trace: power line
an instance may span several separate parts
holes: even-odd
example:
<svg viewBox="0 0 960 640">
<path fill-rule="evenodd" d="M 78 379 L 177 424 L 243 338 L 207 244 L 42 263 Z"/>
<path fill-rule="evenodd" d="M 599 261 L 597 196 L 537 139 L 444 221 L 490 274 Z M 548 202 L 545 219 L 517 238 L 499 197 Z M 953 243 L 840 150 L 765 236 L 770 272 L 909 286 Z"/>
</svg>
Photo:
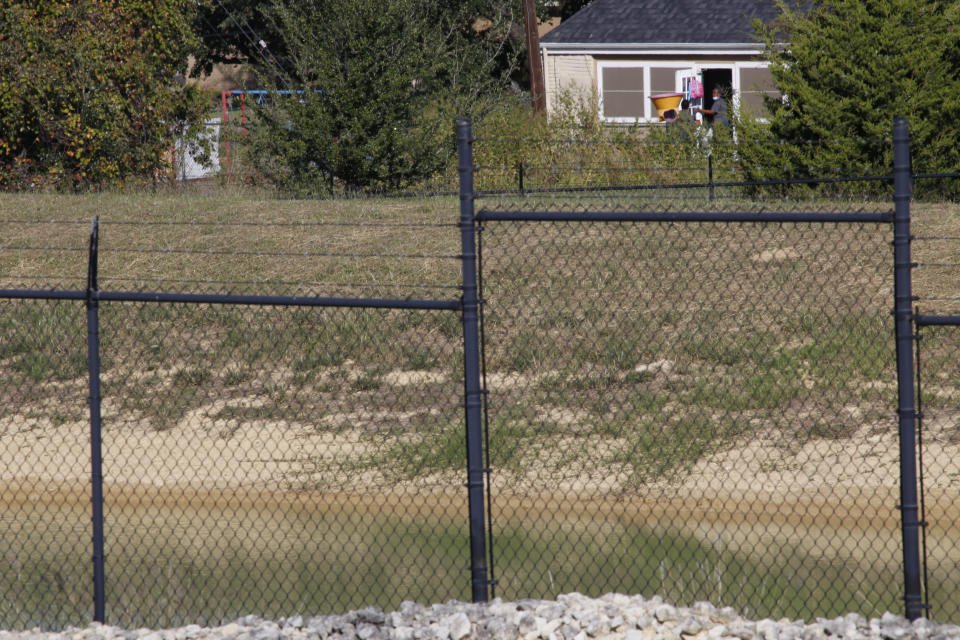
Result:
<svg viewBox="0 0 960 640">
<path fill-rule="evenodd" d="M 245 17 L 243 18 L 246 28 L 240 22 L 236 17 L 220 0 L 216 0 L 219 6 L 236 26 L 247 41 L 267 65 L 274 68 L 276 74 L 286 87 L 287 89 L 293 91 L 288 79 L 289 75 L 280 63 L 270 51 L 266 43 L 249 24 Z M 204 19 L 211 28 L 218 29 L 212 25 Z"/>
<path fill-rule="evenodd" d="M 249 23 L 245 16 L 241 15 L 245 25 L 257 40 L 257 44 L 259 44 L 263 51 L 265 51 L 270 58 L 281 71 L 286 75 L 286 71 L 270 50 L 264 40 L 258 36 L 258 35 Z M 288 89 L 290 88 L 288 84 Z"/>
</svg>

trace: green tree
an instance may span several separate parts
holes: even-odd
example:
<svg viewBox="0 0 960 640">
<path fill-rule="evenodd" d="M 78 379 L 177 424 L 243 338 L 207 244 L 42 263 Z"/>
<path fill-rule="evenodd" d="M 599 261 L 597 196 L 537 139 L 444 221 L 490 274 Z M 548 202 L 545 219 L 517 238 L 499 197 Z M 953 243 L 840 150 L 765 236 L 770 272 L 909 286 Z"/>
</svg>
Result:
<svg viewBox="0 0 960 640">
<path fill-rule="evenodd" d="M 77 0 L 70 2 L 7 2 L 0 6 L 0 188 L 11 189 L 42 186 L 81 189 L 121 180 L 133 176 L 150 176 L 164 167 L 172 144 L 202 108 L 203 99 L 198 91 L 177 81 L 176 74 L 184 68 L 193 43 L 192 16 L 197 3 L 187 0 Z"/>
<path fill-rule="evenodd" d="M 274 32 L 281 35 L 289 79 L 278 88 L 293 88 L 293 95 L 279 95 L 257 115 L 251 130 L 251 161 L 279 184 L 292 189 L 317 189 L 335 178 L 349 188 L 396 189 L 412 184 L 446 167 L 453 149 L 451 142 L 455 115 L 476 115 L 495 104 L 503 95 L 516 59 L 504 63 L 501 55 L 514 19 L 513 2 L 504 2 L 497 11 L 477 13 L 475 3 L 445 3 L 434 0 L 395 0 L 385 4 L 375 0 L 275 0 L 267 13 Z"/>
<path fill-rule="evenodd" d="M 558 0 L 559 17 L 563 20 L 565 20 L 571 17 L 577 12 L 590 4 L 590 0 Z"/>
<path fill-rule="evenodd" d="M 767 101 L 771 113 L 768 127 L 744 120 L 740 125 L 741 153 L 748 175 L 759 178 L 776 176 L 813 177 L 843 173 L 888 171 L 893 161 L 889 143 L 894 115 L 908 116 L 916 171 L 957 168 L 960 163 L 960 122 L 952 107 L 960 93 L 960 3 L 923 0 L 820 0 L 792 5 L 779 1 L 781 17 L 772 25 L 757 25 L 775 81 L 785 98 Z"/>
<path fill-rule="evenodd" d="M 286 73 L 290 63 L 287 39 L 280 31 L 287 27 L 273 19 L 275 11 L 271 3 L 260 0 L 205 0 L 200 6 L 195 18 L 195 30 L 202 43 L 192 73 L 197 76 L 211 71 L 214 65 L 220 63 L 230 64 L 245 63 L 267 77 Z M 517 57 L 526 58 L 521 0 L 435 0 L 422 5 L 425 10 L 445 21 L 457 20 L 462 36 L 470 29 L 473 35 L 482 34 L 481 41 L 488 41 L 487 25 L 497 25 L 492 37 L 497 38 L 496 63 L 490 70 L 495 76 L 510 71 L 514 80 L 525 80 L 525 64 L 516 64 Z M 537 14 L 543 20 L 559 9 L 564 19 L 586 4 L 590 0 L 563 0 L 559 6 L 552 0 L 537 0 Z"/>
<path fill-rule="evenodd" d="M 233 64 L 244 63 L 265 72 L 273 65 L 281 65 L 287 56 L 283 40 L 274 28 L 263 9 L 269 5 L 261 0 L 207 0 L 199 6 L 194 19 L 194 30 L 198 37 L 201 45 L 196 54 L 196 62 L 191 71 L 194 76 L 211 73 L 214 64 Z"/>
</svg>

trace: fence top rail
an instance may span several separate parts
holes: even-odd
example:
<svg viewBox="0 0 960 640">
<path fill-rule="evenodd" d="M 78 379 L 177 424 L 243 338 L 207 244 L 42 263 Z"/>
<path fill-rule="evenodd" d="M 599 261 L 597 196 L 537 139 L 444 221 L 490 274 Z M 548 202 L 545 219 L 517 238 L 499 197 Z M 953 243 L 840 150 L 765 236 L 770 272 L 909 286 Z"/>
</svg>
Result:
<svg viewBox="0 0 960 640">
<path fill-rule="evenodd" d="M 84 300 L 88 299 L 100 301 L 211 304 L 250 306 L 284 306 L 397 309 L 445 310 L 460 310 L 461 300 L 365 298 L 257 295 L 143 292 L 109 291 L 83 291 L 19 289 L 0 289 L 0 299 Z"/>
<path fill-rule="evenodd" d="M 542 144 L 573 144 L 588 145 L 611 144 L 632 144 L 663 145 L 675 144 L 674 142 L 659 140 L 638 140 L 631 138 L 618 138 L 614 137 L 600 138 L 587 136 L 583 137 L 532 137 L 484 136 L 474 136 L 471 140 L 474 144 L 507 143 Z M 795 142 L 805 146 L 817 147 L 827 144 L 851 144 L 849 143 L 887 145 L 892 144 L 892 138 L 870 138 L 849 137 L 843 138 L 808 139 Z M 646 129 L 665 128 L 665 123 L 638 123 L 637 129 Z M 787 140 L 778 139 L 762 142 L 767 146 L 783 145 Z M 618 129 L 622 130 L 634 128 L 633 123 L 620 127 L 609 127 L 607 131 L 614 132 Z"/>
<path fill-rule="evenodd" d="M 491 190 L 478 190 L 475 195 L 479 198 L 502 195 L 544 193 L 562 193 L 651 190 L 672 189 L 730 188 L 749 187 L 830 184 L 853 182 L 876 182 L 891 181 L 893 177 L 889 175 L 863 176 L 824 178 L 805 178 L 759 181 L 721 181 L 689 183 L 648 184 L 642 185 L 557 187 L 523 189 Z"/>
<path fill-rule="evenodd" d="M 914 315 L 914 321 L 917 326 L 960 326 L 960 315 Z"/>
<path fill-rule="evenodd" d="M 456 227 L 457 222 L 357 222 L 291 221 L 287 222 L 253 221 L 186 220 L 182 221 L 164 220 L 160 221 L 140 220 L 100 220 L 99 227 L 127 226 L 198 227 L 266 228 L 308 228 L 331 227 L 362 228 L 433 228 Z M 0 224 L 21 225 L 52 225 L 56 226 L 69 225 L 90 226 L 90 220 L 52 219 L 29 219 L 1 218 Z"/>
<path fill-rule="evenodd" d="M 813 212 L 710 212 L 632 211 L 622 212 L 600 211 L 501 211 L 479 210 L 476 215 L 478 221 L 530 221 L 573 222 L 726 222 L 817 223 L 889 223 L 893 221 L 892 212 L 864 213 Z"/>
<path fill-rule="evenodd" d="M 0 289 L 0 299 L 64 300 L 86 300 L 88 292 L 79 290 L 32 289 Z"/>
<path fill-rule="evenodd" d="M 212 227 L 265 228 L 269 227 L 290 228 L 342 227 L 351 228 L 433 228 L 456 227 L 456 222 L 439 223 L 435 222 L 373 222 L 299 221 L 282 222 L 258 221 L 211 221 L 201 220 L 179 221 L 148 221 L 116 220 L 101 222 L 101 226 L 166 226 L 189 227 Z"/>
</svg>

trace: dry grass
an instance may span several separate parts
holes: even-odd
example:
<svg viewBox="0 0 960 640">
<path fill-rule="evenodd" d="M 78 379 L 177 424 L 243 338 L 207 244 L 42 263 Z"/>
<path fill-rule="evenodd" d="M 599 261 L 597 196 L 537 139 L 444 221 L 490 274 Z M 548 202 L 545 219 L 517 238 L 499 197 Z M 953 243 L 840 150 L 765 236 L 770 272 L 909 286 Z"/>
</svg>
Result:
<svg viewBox="0 0 960 640">
<path fill-rule="evenodd" d="M 409 284 L 451 286 L 459 281 L 458 244 L 456 204 L 450 199 L 275 200 L 225 192 L 204 196 L 166 192 L 156 195 L 105 194 L 78 196 L 0 194 L 0 217 L 4 222 L 5 247 L 65 247 L 75 251 L 44 250 L 40 251 L 10 250 L 0 251 L 0 267 L 8 287 L 37 276 L 61 276 L 74 285 L 85 278 L 90 220 L 99 214 L 101 223 L 101 252 L 99 272 L 103 288 L 171 288 L 163 282 L 208 281 L 207 288 L 240 289 L 242 283 L 297 283 L 277 290 L 315 290 L 318 295 L 331 295 L 363 285 L 380 291 Z M 200 284 L 189 282 L 174 288 L 198 288 Z"/>
<path fill-rule="evenodd" d="M 884 430 L 892 391 L 879 383 L 891 379 L 889 229 L 864 227 L 704 225 L 491 225 L 485 232 L 488 369 L 493 396 L 493 450 L 502 469 L 524 471 L 545 442 L 556 470 L 592 466 L 619 488 L 680 470 L 741 437 L 777 440 L 787 449 L 810 438 L 848 437 L 865 425 Z M 6 239 L 0 257 L 3 286 L 83 287 L 89 219 L 101 215 L 101 288 L 121 289 L 457 298 L 459 273 L 456 199 L 276 200 L 229 192 L 203 196 L 166 192 L 157 194 L 1 195 L 0 208 Z M 353 402 L 373 403 L 366 409 L 389 424 L 412 424 L 403 412 L 424 414 L 452 378 L 413 385 L 425 400 L 408 402 L 410 386 L 394 384 L 397 375 L 456 367 L 458 331 L 454 314 L 228 311 L 116 305 L 105 308 L 106 382 L 124 399 L 117 410 L 133 425 L 144 421 L 163 431 L 200 407 L 228 432 L 253 419 L 296 421 L 302 414 L 354 414 Z M 0 354 L 23 378 L 22 393 L 37 404 L 20 415 L 44 415 L 44 393 L 83 394 L 83 341 L 65 344 L 58 333 L 83 321 L 81 315 L 54 304 L 36 316 L 21 305 Z M 458 464 L 456 428 L 431 418 L 435 440 L 425 449 L 398 444 L 412 460 L 406 473 L 431 473 Z M 948 239 L 960 222 L 957 206 L 918 204 L 916 236 Z M 914 291 L 922 297 L 955 297 L 949 270 L 920 267 Z M 919 262 L 953 263 L 950 240 L 917 240 Z M 598 436 L 607 442 L 573 465 L 567 450 Z M 71 247 L 76 251 L 28 250 L 16 247 Z M 648 371 L 653 362 L 668 362 L 670 371 Z M 208 397 L 223 399 L 227 405 L 213 411 Z M 381 437 L 390 427 L 366 430 Z M 57 380 L 35 386 L 52 372 Z M 556 433 L 569 437 L 558 449 Z"/>
<path fill-rule="evenodd" d="M 920 203 L 914 205 L 912 210 L 913 232 L 916 237 L 913 243 L 913 260 L 920 264 L 914 271 L 913 293 L 920 297 L 919 306 L 922 313 L 940 313 L 955 314 L 960 313 L 960 205 L 952 203 Z"/>
<path fill-rule="evenodd" d="M 552 589 L 661 591 L 681 600 L 706 598 L 746 605 L 760 592 L 764 614 L 817 615 L 840 609 L 896 608 L 898 533 L 892 325 L 890 230 L 692 225 L 507 227 L 498 222 L 484 231 L 494 515 L 504 597 L 551 594 Z M 360 606 L 363 592 L 394 569 L 377 563 L 352 577 L 349 560 L 382 549 L 458 586 L 463 555 L 463 471 L 458 319 L 454 313 L 203 309 L 126 305 L 103 305 L 108 479 L 115 532 L 129 533 L 124 554 L 155 543 L 171 565 L 143 569 L 161 584 L 188 585 L 181 598 L 217 589 L 194 578 L 225 571 L 214 544 L 221 520 L 253 532 L 230 543 L 237 559 L 266 543 L 299 557 L 311 556 L 315 535 L 338 562 L 308 565 L 343 577 L 354 592 L 315 594 L 305 607 Z M 102 217 L 101 288 L 262 291 L 262 282 L 291 282 L 277 290 L 324 295 L 369 295 L 457 298 L 457 288 L 412 288 L 424 283 L 453 287 L 460 281 L 456 199 L 312 201 L 274 200 L 236 193 L 160 195 L 0 195 L 6 250 L 0 250 L 1 286 L 83 286 L 89 218 Z M 0 436 L 4 445 L 3 508 L 36 527 L 4 530 L 16 542 L 85 537 L 86 465 L 83 311 L 79 304 L 8 304 L 0 335 L 0 359 L 7 370 Z M 949 363 L 951 340 L 941 337 L 937 361 L 945 374 L 929 387 L 940 400 L 928 450 L 934 595 L 950 592 L 954 511 L 956 422 L 948 410 L 958 378 Z M 915 207 L 916 236 L 960 237 L 960 206 L 920 204 Z M 960 296 L 949 268 L 919 268 L 914 291 L 923 298 Z M 918 239 L 917 260 L 957 263 L 956 241 Z M 229 592 L 253 569 L 282 577 L 292 569 L 280 558 L 275 565 L 231 567 Z M 408 546 L 433 526 L 440 560 Z M 387 587 L 433 599 L 436 593 L 410 576 Z M 577 563 L 593 554 L 614 569 Z M 179 542 L 150 537 L 171 526 Z M 802 569 L 817 588 L 790 582 Z M 176 617 L 175 597 L 156 609 Z M 26 247 L 74 247 L 77 251 L 17 250 Z M 852 591 L 863 584 L 881 585 L 867 594 Z M 377 592 L 388 607 L 398 593 Z"/>
<path fill-rule="evenodd" d="M 891 416 L 892 345 L 888 311 L 892 301 L 888 228 L 730 225 L 492 225 L 484 232 L 489 386 L 493 392 L 491 450 L 497 467 L 520 481 L 533 460 L 545 462 L 562 478 L 595 477 L 585 484 L 618 490 L 689 469 L 700 458 L 755 439 L 790 452 L 809 440 L 847 438 L 861 431 L 886 432 Z M 306 421 L 338 429 L 363 421 L 363 434 L 378 440 L 378 454 L 356 464 L 382 464 L 382 456 L 401 455 L 403 475 L 424 475 L 460 468 L 456 418 L 430 414 L 458 376 L 397 384 L 412 373 L 456 369 L 459 324 L 453 314 L 433 314 L 186 309 L 109 304 L 104 310 L 106 383 L 117 402 L 117 420 L 167 431 L 198 411 L 222 433 L 233 433 L 251 420 L 299 423 L 302 415 L 345 416 L 335 425 L 324 418 Z M 288 283 L 266 290 L 329 295 L 456 298 L 459 274 L 455 199 L 276 200 L 229 192 L 203 196 L 167 192 L 157 194 L 1 195 L 0 205 L 7 247 L 74 247 L 77 251 L 2 250 L 0 260 L 5 286 L 83 286 L 87 221 L 95 214 L 102 219 L 101 288 L 266 292 L 263 283 Z M 82 339 L 65 344 L 60 333 L 83 322 L 72 306 L 14 306 L 28 315 L 10 319 L 1 354 L 20 377 L 21 418 L 35 420 L 50 412 L 49 393 L 80 399 L 84 392 Z M 947 239 L 960 224 L 960 207 L 924 204 L 916 206 L 916 236 Z M 918 268 L 915 293 L 952 298 L 956 280 L 942 270 Z M 948 240 L 917 240 L 920 262 L 954 262 L 951 251 L 934 252 Z M 396 435 L 415 426 L 433 437 L 428 441 L 407 441 Z M 78 417 L 76 408 L 54 413 L 53 424 Z M 357 419 L 360 404 L 374 420 Z M 655 362 L 666 362 L 670 370 L 649 370 Z M 412 288 L 423 283 L 451 288 Z"/>
</svg>

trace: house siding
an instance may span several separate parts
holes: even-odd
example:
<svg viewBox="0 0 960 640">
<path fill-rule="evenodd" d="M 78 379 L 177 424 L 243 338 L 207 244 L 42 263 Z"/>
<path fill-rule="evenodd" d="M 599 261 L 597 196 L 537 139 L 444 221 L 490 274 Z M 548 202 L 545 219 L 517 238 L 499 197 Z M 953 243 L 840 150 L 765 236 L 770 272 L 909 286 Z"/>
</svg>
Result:
<svg viewBox="0 0 960 640">
<path fill-rule="evenodd" d="M 547 112 L 552 113 L 557 107 L 557 99 L 566 92 L 576 99 L 591 100 L 596 93 L 596 67 L 593 55 L 563 54 L 561 55 L 544 55 L 543 65 Z"/>
<path fill-rule="evenodd" d="M 653 94 L 677 91 L 677 72 L 689 69 L 729 69 L 732 76 L 732 87 L 735 91 L 735 105 L 739 107 L 742 94 L 745 110 L 753 115 L 763 117 L 762 94 L 779 97 L 764 59 L 753 53 L 737 55 L 710 55 L 691 51 L 689 56 L 654 54 L 633 54 L 593 52 L 577 54 L 545 49 L 543 55 L 547 112 L 552 114 L 557 107 L 557 98 L 564 90 L 581 99 L 598 101 L 601 118 L 614 122 L 636 121 L 637 117 L 627 117 L 617 109 L 610 114 L 604 114 L 603 99 L 604 81 L 599 75 L 616 67 L 644 69 L 644 81 L 639 89 L 644 92 L 645 97 Z M 639 121 L 655 122 L 658 114 L 648 104 L 639 115 Z M 625 96 L 618 93 L 618 106 Z"/>
</svg>

